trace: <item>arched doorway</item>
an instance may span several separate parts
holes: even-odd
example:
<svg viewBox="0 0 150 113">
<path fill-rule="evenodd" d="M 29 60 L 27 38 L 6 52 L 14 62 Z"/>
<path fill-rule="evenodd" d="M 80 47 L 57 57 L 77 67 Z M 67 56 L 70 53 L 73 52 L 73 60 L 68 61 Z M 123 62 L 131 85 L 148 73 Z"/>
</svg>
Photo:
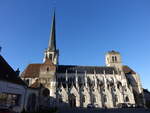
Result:
<svg viewBox="0 0 150 113">
<path fill-rule="evenodd" d="M 69 103 L 71 107 L 76 107 L 76 96 L 74 94 L 70 94 L 69 97 Z"/>
</svg>

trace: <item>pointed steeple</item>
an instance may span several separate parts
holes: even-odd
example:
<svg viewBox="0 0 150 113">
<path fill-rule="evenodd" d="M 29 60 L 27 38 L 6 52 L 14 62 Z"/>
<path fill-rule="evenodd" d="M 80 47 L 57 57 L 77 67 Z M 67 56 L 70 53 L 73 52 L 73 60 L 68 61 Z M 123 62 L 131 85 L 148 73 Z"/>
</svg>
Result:
<svg viewBox="0 0 150 113">
<path fill-rule="evenodd" d="M 50 36 L 48 47 L 45 51 L 44 53 L 44 57 L 43 62 L 44 62 L 48 59 L 50 59 L 53 63 L 54 64 L 58 64 L 59 51 L 56 47 L 56 32 L 55 17 L 55 10 L 53 15 L 51 27 Z"/>
<path fill-rule="evenodd" d="M 56 51 L 56 30 L 55 17 L 55 10 L 54 12 L 51 26 L 50 38 L 48 48 L 48 50 Z"/>
</svg>

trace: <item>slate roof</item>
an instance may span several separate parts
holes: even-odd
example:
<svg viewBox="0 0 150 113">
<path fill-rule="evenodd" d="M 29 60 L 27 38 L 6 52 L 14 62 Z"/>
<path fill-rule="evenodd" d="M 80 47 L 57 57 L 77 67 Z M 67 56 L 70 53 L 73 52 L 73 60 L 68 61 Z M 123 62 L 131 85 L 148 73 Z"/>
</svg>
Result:
<svg viewBox="0 0 150 113">
<path fill-rule="evenodd" d="M 18 77 L 16 73 L 11 67 L 0 54 L 0 80 L 1 80 L 13 83 L 23 85 L 27 85 L 22 81 L 24 80 L 22 80 Z"/>
<path fill-rule="evenodd" d="M 86 72 L 88 74 L 94 74 L 94 70 L 97 74 L 104 74 L 105 71 L 105 74 L 113 74 L 113 71 L 116 75 L 117 73 L 117 72 L 115 68 L 114 67 L 98 66 L 85 66 L 69 65 L 58 65 L 56 71 L 58 73 L 66 73 L 66 69 L 68 73 L 76 73 L 77 70 L 77 73 L 84 73 Z M 25 78 L 32 78 L 39 77 L 40 71 L 40 67 L 43 65 L 41 64 L 29 64 L 25 70 L 22 74 L 22 77 Z M 131 68 L 127 66 L 123 66 L 123 70 L 125 74 L 136 74 L 136 72 L 131 69 Z"/>
<path fill-rule="evenodd" d="M 125 74 L 136 74 L 136 72 L 131 69 L 131 68 L 127 66 L 123 66 L 123 70 Z"/>
<path fill-rule="evenodd" d="M 56 73 L 66 73 L 66 69 L 68 73 L 76 73 L 76 69 L 78 73 L 84 73 L 86 72 L 88 74 L 94 74 L 94 70 L 97 74 L 104 74 L 105 71 L 105 74 L 113 74 L 113 71 L 116 75 L 117 73 L 117 72 L 115 68 L 113 67 L 106 67 L 90 66 L 85 66 L 69 65 L 58 65 L 56 71 Z M 22 74 L 22 77 L 25 78 L 32 78 L 39 77 L 40 71 L 40 67 L 43 65 L 41 64 L 29 64 L 25 70 Z"/>
<path fill-rule="evenodd" d="M 116 75 L 117 73 L 117 72 L 115 68 L 113 67 L 106 67 L 92 66 L 83 66 L 69 65 L 59 65 L 57 68 L 57 73 L 66 73 L 66 69 L 68 73 L 75 73 L 77 69 L 77 73 L 85 73 L 86 72 L 88 74 L 94 74 L 94 70 L 97 74 L 104 74 L 105 71 L 105 74 L 113 74 L 113 71 Z"/>
</svg>

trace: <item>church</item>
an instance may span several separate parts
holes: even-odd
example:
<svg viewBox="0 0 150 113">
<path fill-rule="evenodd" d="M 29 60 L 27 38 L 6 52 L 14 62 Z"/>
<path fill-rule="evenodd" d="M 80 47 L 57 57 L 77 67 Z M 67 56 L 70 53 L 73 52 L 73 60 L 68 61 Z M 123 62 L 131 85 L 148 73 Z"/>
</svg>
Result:
<svg viewBox="0 0 150 113">
<path fill-rule="evenodd" d="M 91 66 L 69 65 L 59 65 L 59 51 L 56 45 L 56 41 L 55 12 L 52 19 L 52 22 L 50 36 L 48 47 L 44 52 L 43 63 L 29 64 L 26 68 L 22 73 L 21 76 L 28 86 L 36 89 L 42 86 L 44 88 L 40 91 L 41 97 L 40 95 L 41 100 L 39 104 L 44 103 L 45 97 L 49 96 L 50 97 L 47 102 L 50 106 L 65 107 L 63 106 L 74 107 L 81 107 L 85 108 L 89 107 L 102 108 L 118 108 L 122 106 L 120 105 L 125 105 L 129 107 L 132 106 L 144 106 L 143 89 L 140 80 L 139 75 L 132 69 L 128 66 L 122 64 L 122 59 L 120 53 L 113 50 L 106 53 L 105 60 L 106 66 Z"/>
</svg>

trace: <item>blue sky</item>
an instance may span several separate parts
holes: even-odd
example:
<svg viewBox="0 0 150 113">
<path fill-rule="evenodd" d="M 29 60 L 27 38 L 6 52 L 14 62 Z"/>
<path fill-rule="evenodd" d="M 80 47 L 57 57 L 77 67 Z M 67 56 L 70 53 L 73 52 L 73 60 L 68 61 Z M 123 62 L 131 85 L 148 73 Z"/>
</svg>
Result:
<svg viewBox="0 0 150 113">
<path fill-rule="evenodd" d="M 140 74 L 141 80 L 144 87 L 150 89 L 150 59 L 150 6 L 150 0 L 56 0 L 0 0 L 0 44 L 3 48 L 1 53 L 13 68 L 16 69 L 19 67 L 22 72 L 28 64 L 33 63 L 42 63 L 44 49 L 47 48 L 48 44 L 52 14 L 53 7 L 56 6 L 57 47 L 59 48 L 60 52 L 60 64 L 92 65 L 100 66 L 105 65 L 105 53 L 110 50 L 115 50 L 120 52 L 122 56 L 123 64 L 128 65 Z"/>
</svg>

